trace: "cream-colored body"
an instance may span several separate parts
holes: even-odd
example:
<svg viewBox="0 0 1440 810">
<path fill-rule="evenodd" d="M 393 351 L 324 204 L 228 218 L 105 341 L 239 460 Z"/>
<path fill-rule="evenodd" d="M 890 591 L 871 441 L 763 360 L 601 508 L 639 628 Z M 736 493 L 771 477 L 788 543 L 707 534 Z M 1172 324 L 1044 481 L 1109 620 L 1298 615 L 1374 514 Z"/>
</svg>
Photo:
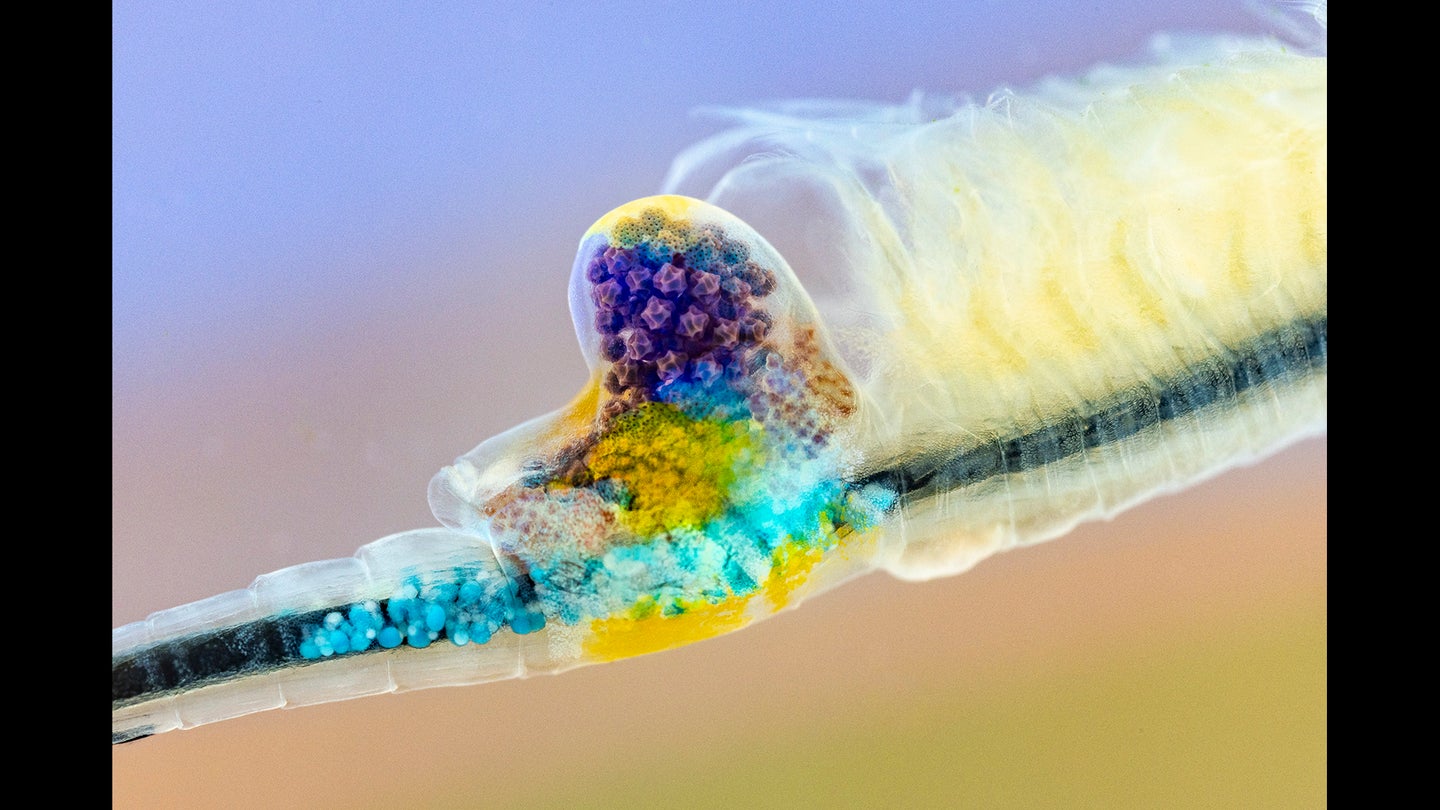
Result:
<svg viewBox="0 0 1440 810">
<path fill-rule="evenodd" d="M 1157 43 L 1155 62 L 1136 67 L 1102 68 L 1077 81 L 1053 81 L 1030 94 L 1003 93 L 930 122 L 895 123 L 919 115 L 921 104 L 869 110 L 856 119 L 742 113 L 743 126 L 701 145 L 682 159 L 670 185 L 679 189 L 729 155 L 765 153 L 732 169 L 710 198 L 767 233 L 767 200 L 799 187 L 828 220 L 809 256 L 786 253 L 807 285 L 818 278 L 840 293 L 817 301 L 862 390 L 863 450 L 870 466 L 1012 438 L 1068 418 L 1094 413 L 1108 402 L 1219 358 L 1267 332 L 1297 321 L 1324 319 L 1327 305 L 1327 58 L 1290 51 L 1276 42 L 1208 39 Z M 1146 496 L 1183 486 L 1325 429 L 1326 375 L 1323 359 L 1304 373 L 1040 469 L 1004 475 L 912 505 L 888 538 L 890 571 L 912 579 L 957 573 L 999 549 L 1058 536 L 1083 520 L 1110 515 Z"/>
</svg>

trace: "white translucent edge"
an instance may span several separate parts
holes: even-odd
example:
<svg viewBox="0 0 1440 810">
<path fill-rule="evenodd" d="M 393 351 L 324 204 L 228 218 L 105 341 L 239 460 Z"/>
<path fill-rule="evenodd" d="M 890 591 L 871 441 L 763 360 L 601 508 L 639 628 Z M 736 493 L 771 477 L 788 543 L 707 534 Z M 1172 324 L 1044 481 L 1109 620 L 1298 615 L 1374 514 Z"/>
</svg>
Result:
<svg viewBox="0 0 1440 810">
<path fill-rule="evenodd" d="M 583 665 L 581 646 L 587 630 L 553 625 L 523 636 L 503 627 L 485 644 L 458 645 L 441 640 L 422 650 L 406 646 L 387 651 L 337 656 L 159 697 L 112 711 L 112 734 L 119 740 L 196 726 L 276 708 L 291 708 L 391 692 L 474 684 L 560 671 Z M 251 587 L 157 613 L 147 619 L 115 629 L 111 637 L 116 658 L 151 645 L 287 612 L 299 612 L 387 597 L 409 577 L 448 572 L 458 567 L 484 570 L 497 577 L 504 575 L 485 536 L 432 527 L 392 535 L 361 548 L 355 557 L 304 564 L 259 577 Z"/>
<path fill-rule="evenodd" d="M 1069 532 L 1081 522 L 1112 518 L 1140 502 L 1193 485 L 1236 467 L 1261 460 L 1303 439 L 1324 434 L 1327 426 L 1328 374 L 1323 368 L 1281 385 L 1266 383 L 1244 393 L 1237 401 L 1166 421 L 1119 442 L 1096 447 L 1038 469 L 991 478 L 957 492 L 942 493 L 906 508 L 900 520 L 885 530 L 901 537 L 882 540 L 885 548 L 898 551 L 882 562 L 883 568 L 901 579 L 920 581 L 960 573 L 999 551 L 1053 539 Z"/>
</svg>

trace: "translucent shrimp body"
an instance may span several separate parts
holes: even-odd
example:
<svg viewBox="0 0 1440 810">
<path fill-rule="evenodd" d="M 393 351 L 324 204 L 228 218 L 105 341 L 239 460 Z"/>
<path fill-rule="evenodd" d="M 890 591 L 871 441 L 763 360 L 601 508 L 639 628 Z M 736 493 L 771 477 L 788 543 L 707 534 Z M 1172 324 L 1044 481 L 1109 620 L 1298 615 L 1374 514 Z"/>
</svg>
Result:
<svg viewBox="0 0 1440 810">
<path fill-rule="evenodd" d="M 1325 429 L 1327 270 L 1327 59 L 1268 41 L 1161 38 L 1148 65 L 1099 68 L 1079 80 L 1051 80 L 1030 94 L 996 93 L 985 106 L 956 105 L 919 97 L 900 107 L 800 103 L 769 111 L 731 112 L 740 125 L 695 146 L 677 160 L 666 187 L 688 193 L 714 187 L 709 199 L 794 245 L 786 254 L 805 278 L 833 292 L 817 302 L 860 395 L 864 465 L 926 483 L 904 494 L 907 518 L 887 545 L 900 551 L 883 565 L 902 577 L 922 579 L 961 571 L 1000 549 L 1059 536 L 1080 521 L 1106 516 L 1158 492 L 1175 489 Z"/>
<path fill-rule="evenodd" d="M 113 633 L 113 736 L 117 742 L 257 711 L 386 692 L 548 673 L 665 649 L 736 630 L 853 576 L 878 568 L 915 579 L 957 572 L 999 549 L 1042 539 L 1324 430 L 1326 402 L 1326 61 L 1263 43 L 1209 41 L 1167 51 L 1150 67 L 1099 70 L 1086 79 L 920 121 L 922 106 L 757 113 L 677 160 L 673 187 L 714 186 L 711 201 L 767 219 L 801 197 L 824 218 L 800 220 L 796 267 L 826 296 L 814 301 L 789 262 L 757 231 L 718 205 L 674 194 L 635 201 L 604 216 L 583 236 L 570 279 L 571 310 L 591 379 L 571 405 L 482 443 L 432 479 L 429 504 L 444 527 L 406 532 L 367 545 L 353 558 L 308 564 L 261 577 L 250 588 L 154 615 Z"/>
<path fill-rule="evenodd" d="M 429 490 L 433 510 L 449 528 L 405 532 L 364 547 L 355 558 L 308 564 L 259 578 L 251 588 L 152 616 L 114 634 L 115 739 L 119 741 L 254 711 L 404 689 L 509 678 L 653 652 L 734 630 L 797 602 L 801 596 L 873 567 L 872 531 L 896 500 L 893 492 L 852 485 L 855 397 L 792 270 L 765 240 L 733 216 L 696 199 L 660 196 L 630 203 L 601 219 L 583 238 L 571 280 L 572 309 L 592 374 L 591 383 L 569 407 L 489 440 L 436 475 Z"/>
</svg>

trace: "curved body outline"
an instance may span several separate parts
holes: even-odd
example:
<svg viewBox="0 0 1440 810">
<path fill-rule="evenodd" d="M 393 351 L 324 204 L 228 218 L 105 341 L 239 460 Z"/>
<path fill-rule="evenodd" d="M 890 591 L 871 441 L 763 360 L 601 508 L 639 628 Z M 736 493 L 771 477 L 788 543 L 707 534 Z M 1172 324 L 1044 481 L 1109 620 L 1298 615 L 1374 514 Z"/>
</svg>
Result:
<svg viewBox="0 0 1440 810">
<path fill-rule="evenodd" d="M 224 615 L 226 622 L 234 615 L 244 615 L 246 610 L 258 610 L 265 614 L 270 608 L 262 608 L 248 607 L 238 602 L 243 602 L 243 597 L 238 601 L 233 600 L 228 604 L 209 605 L 210 608 L 215 608 L 215 613 L 209 613 L 205 610 L 200 610 L 192 611 L 192 617 L 187 617 L 187 622 L 191 618 L 203 616 L 202 621 L 209 624 L 209 621 L 215 621 L 215 615 Z M 878 476 L 882 476 L 889 471 L 899 470 L 904 471 L 904 466 L 876 466 L 876 464 L 872 464 L 865 472 L 871 479 L 866 479 L 862 476 L 853 477 L 855 481 L 866 480 L 874 481 L 881 480 Z M 385 687 L 392 687 L 396 685 L 396 678 L 389 674 L 381 685 Z M 156 626 L 163 627 L 168 617 L 161 617 L 160 620 L 150 620 L 151 631 Z M 310 592 L 315 590 L 307 583 L 304 588 L 304 591 Z M 266 587 L 257 587 L 254 592 L 258 592 L 265 591 Z M 315 574 L 315 571 L 306 571 L 307 577 Z M 1319 330 L 1320 340 L 1323 340 L 1323 329 Z M 517 637 L 526 636 L 526 633 L 517 633 Z M 1311 329 L 1309 334 L 1316 334 L 1316 330 Z M 255 604 L 259 604 L 259 600 L 252 600 Z M 292 702 L 302 702 L 302 700 L 292 700 Z M 365 687 L 360 687 L 362 693 Z M 382 689 L 371 689 L 374 690 L 384 690 Z M 352 685 L 350 689 L 355 689 Z"/>
</svg>

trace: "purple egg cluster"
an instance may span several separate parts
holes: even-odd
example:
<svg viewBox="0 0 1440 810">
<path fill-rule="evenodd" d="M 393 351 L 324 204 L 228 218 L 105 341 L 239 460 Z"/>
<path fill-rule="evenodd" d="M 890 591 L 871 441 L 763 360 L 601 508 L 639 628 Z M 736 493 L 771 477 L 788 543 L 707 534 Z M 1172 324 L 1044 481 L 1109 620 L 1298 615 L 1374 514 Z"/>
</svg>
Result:
<svg viewBox="0 0 1440 810">
<path fill-rule="evenodd" d="M 608 392 L 631 405 L 657 399 L 666 388 L 688 383 L 703 389 L 722 383 L 736 389 L 744 385 L 747 368 L 774 321 L 758 303 L 776 287 L 774 273 L 748 259 L 742 247 L 726 240 L 714 227 L 703 227 L 695 233 L 682 223 L 665 222 L 666 235 L 687 247 L 679 250 L 643 241 L 630 248 L 609 246 L 591 258 L 586 270 L 596 308 L 595 326 L 601 337 L 600 353 L 611 365 L 604 382 Z"/>
</svg>

